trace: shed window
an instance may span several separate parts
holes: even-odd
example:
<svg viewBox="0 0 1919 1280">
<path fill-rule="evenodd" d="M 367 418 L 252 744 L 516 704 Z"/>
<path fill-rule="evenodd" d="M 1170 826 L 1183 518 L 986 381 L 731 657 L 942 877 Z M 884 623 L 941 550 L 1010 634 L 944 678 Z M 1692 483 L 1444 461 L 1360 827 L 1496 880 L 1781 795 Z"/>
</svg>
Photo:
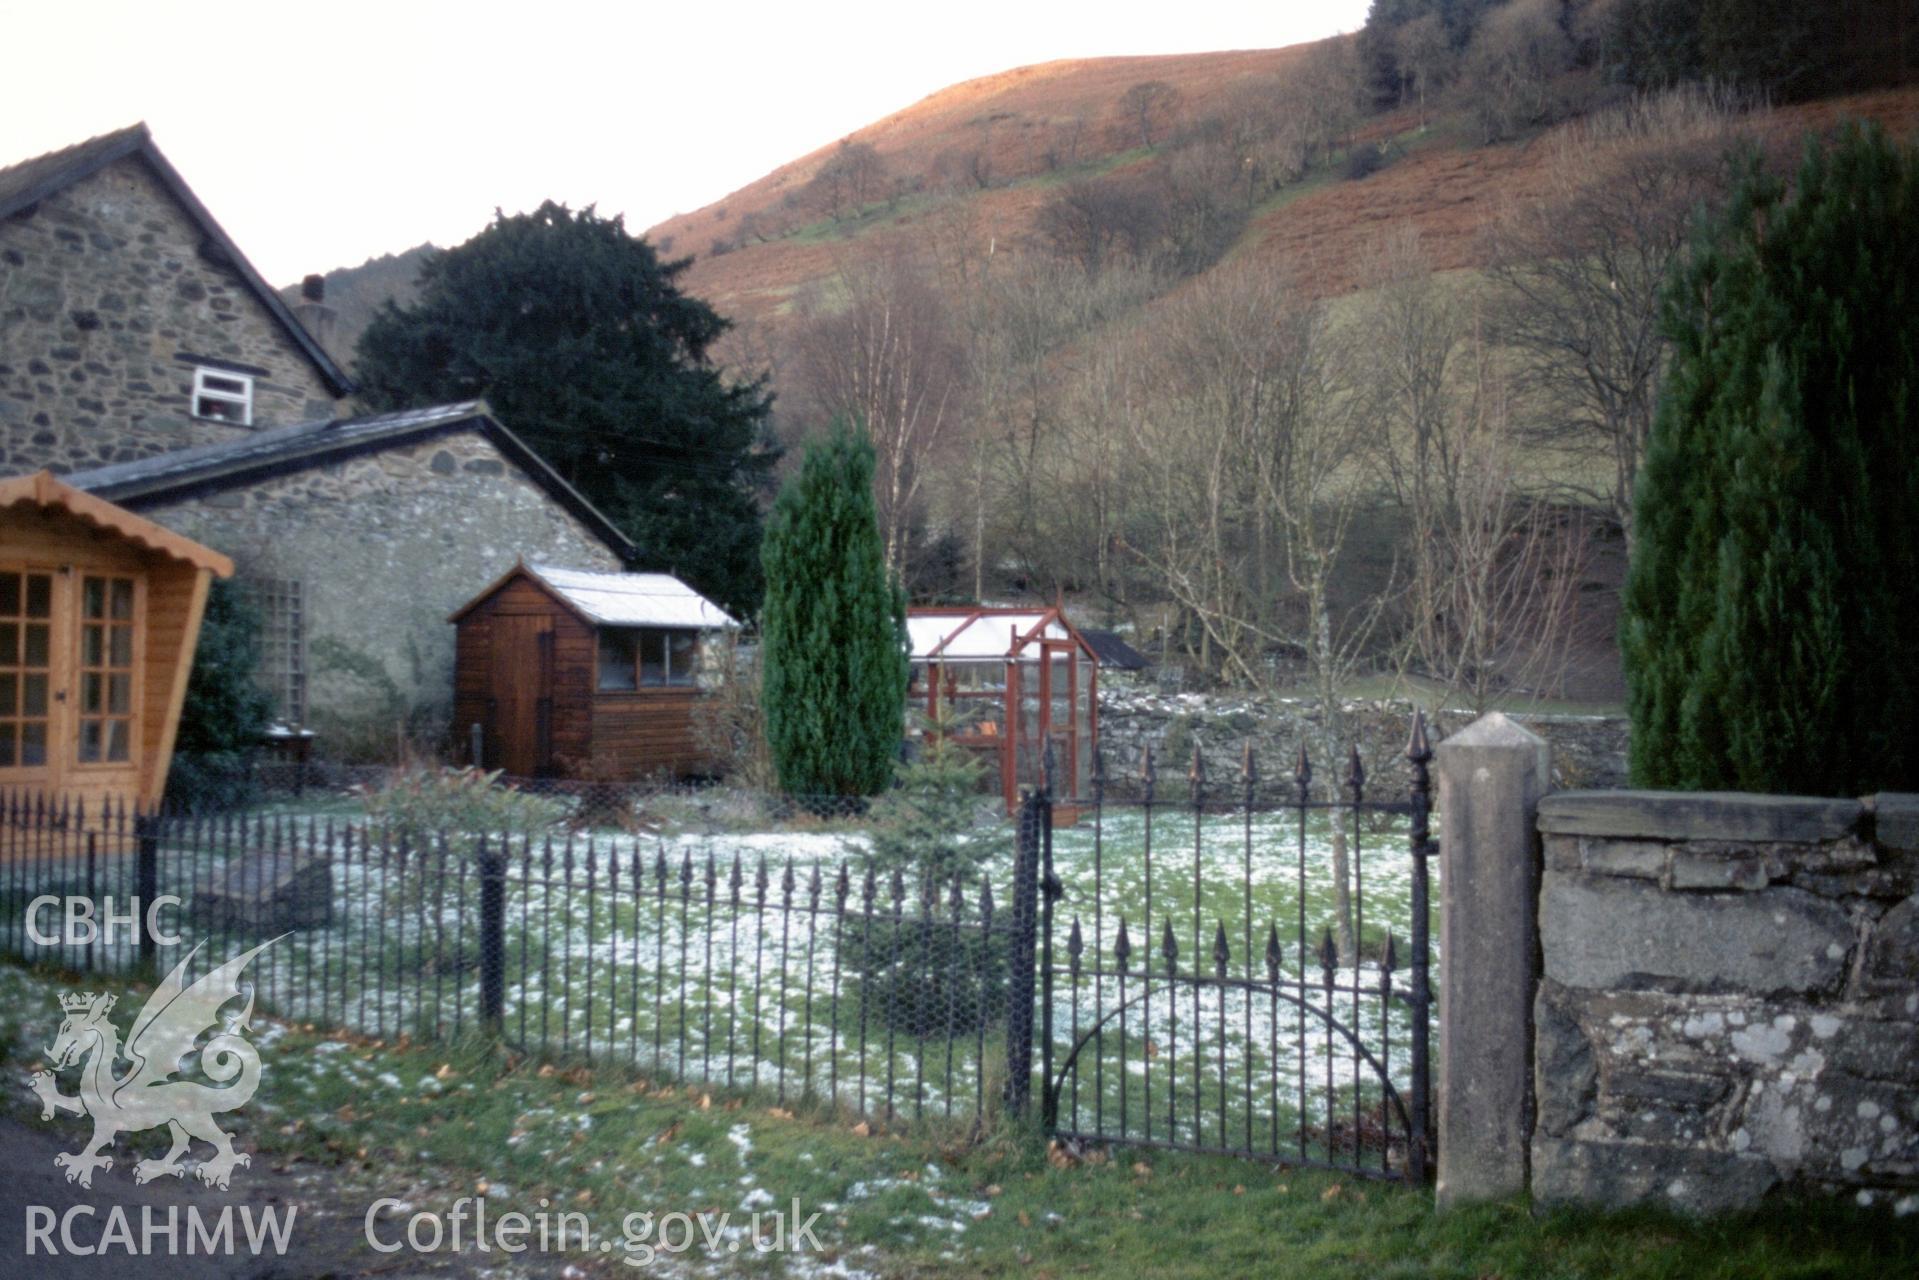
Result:
<svg viewBox="0 0 1919 1280">
<path fill-rule="evenodd" d="M 637 687 L 637 669 L 639 632 L 635 629 L 604 627 L 599 630 L 599 663 L 598 688 L 603 691 L 631 690 Z"/>
<path fill-rule="evenodd" d="M 602 627 L 599 632 L 599 665 L 598 688 L 603 691 L 631 690 L 637 688 L 694 685 L 699 658 L 698 631 L 680 629 Z"/>
<path fill-rule="evenodd" d="M 242 426 L 252 426 L 253 378 L 249 375 L 200 367 L 195 370 L 193 390 L 192 410 L 194 417 L 227 422 Z"/>
</svg>

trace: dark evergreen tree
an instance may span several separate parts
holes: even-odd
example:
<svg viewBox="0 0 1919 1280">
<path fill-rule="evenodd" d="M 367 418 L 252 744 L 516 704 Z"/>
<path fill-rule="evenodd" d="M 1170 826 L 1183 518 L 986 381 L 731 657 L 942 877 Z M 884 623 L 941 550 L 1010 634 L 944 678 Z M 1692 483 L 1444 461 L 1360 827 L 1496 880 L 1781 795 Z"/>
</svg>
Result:
<svg viewBox="0 0 1919 1280">
<path fill-rule="evenodd" d="M 272 703 L 255 679 L 260 660 L 258 612 L 231 581 L 214 581 L 207 600 L 179 722 L 166 796 L 168 804 L 180 809 L 207 810 L 243 803 L 251 794 L 250 766 L 271 721 Z"/>
<path fill-rule="evenodd" d="M 782 789 L 793 795 L 865 796 L 886 787 L 901 743 L 908 668 L 903 590 L 886 575 L 873 493 L 874 451 L 862 434 L 839 422 L 824 441 L 808 446 L 799 471 L 783 488 L 769 518 L 761 556 L 767 585 L 762 625 L 762 694 L 767 740 Z"/>
<path fill-rule="evenodd" d="M 422 270 L 419 299 L 405 308 L 387 304 L 361 337 L 356 371 L 370 406 L 388 409 L 479 398 L 635 540 L 647 568 L 675 572 L 738 612 L 751 614 L 759 604 L 759 504 L 777 456 L 766 427 L 770 398 L 761 383 L 731 384 L 711 362 L 710 347 L 728 326 L 705 302 L 681 293 L 675 282 L 692 260 L 662 262 L 648 241 L 627 234 L 622 221 L 548 203 L 532 214 L 504 215 L 466 244 L 433 257 Z"/>
<path fill-rule="evenodd" d="M 1749 160 L 1724 213 L 1707 224 L 1667 290 L 1666 327 L 1676 349 L 1636 495 L 1638 543 L 1628 577 L 1621 637 L 1632 719 L 1631 772 L 1641 786 L 1846 794 L 1919 787 L 1919 665 L 1912 659 L 1919 622 L 1919 236 L 1919 150 L 1891 145 L 1879 130 L 1846 126 L 1829 148 L 1813 144 L 1790 186 Z"/>
</svg>

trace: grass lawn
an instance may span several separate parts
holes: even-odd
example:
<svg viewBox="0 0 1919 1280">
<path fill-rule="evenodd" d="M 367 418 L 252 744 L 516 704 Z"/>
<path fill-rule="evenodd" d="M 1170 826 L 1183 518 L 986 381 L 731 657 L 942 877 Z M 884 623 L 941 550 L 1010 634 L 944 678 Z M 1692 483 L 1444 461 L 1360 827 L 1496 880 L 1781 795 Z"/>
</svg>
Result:
<svg viewBox="0 0 1919 1280">
<path fill-rule="evenodd" d="M 265 1062 L 259 1094 L 235 1119 L 241 1149 L 323 1161 L 374 1198 L 387 1186 L 436 1185 L 438 1198 L 413 1207 L 445 1211 L 457 1197 L 486 1193 L 491 1213 L 550 1205 L 581 1213 L 597 1232 L 618 1236 L 627 1213 L 746 1213 L 799 1199 L 803 1217 L 817 1210 L 821 1256 L 721 1254 L 700 1259 L 706 1273 L 879 1276 L 1077 1275 L 1375 1277 L 1908 1277 L 1919 1271 L 1919 1222 L 1834 1202 L 1782 1205 L 1754 1215 L 1699 1224 L 1661 1214 L 1534 1213 L 1514 1202 L 1435 1216 L 1429 1192 L 1227 1159 L 1116 1150 L 1076 1161 L 1049 1155 L 1040 1137 L 1003 1124 L 978 1137 L 958 1129 L 906 1137 L 873 1132 L 830 1116 L 773 1109 L 766 1099 L 656 1084 L 626 1072 L 512 1065 L 478 1044 L 425 1047 L 347 1039 L 260 1020 L 254 1031 Z M 34 1068 L 58 1018 L 57 993 L 80 986 L 0 965 L 0 1058 L 17 1081 Z M 130 1145 L 152 1145 L 152 1134 L 126 1141 L 103 1185 L 127 1176 Z M 611 1253 L 582 1255 L 589 1270 L 629 1275 Z M 58 1123 L 77 1140 L 84 1126 L 65 1116 Z M 19 1087 L 9 1093 L 16 1109 L 30 1105 Z"/>
</svg>

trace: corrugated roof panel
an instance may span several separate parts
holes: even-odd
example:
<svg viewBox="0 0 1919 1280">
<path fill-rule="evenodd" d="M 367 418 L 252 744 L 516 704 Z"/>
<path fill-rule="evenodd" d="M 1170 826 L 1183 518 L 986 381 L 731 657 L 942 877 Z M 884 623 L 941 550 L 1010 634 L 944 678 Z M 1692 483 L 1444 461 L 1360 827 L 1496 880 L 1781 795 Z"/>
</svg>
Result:
<svg viewBox="0 0 1919 1280">
<path fill-rule="evenodd" d="M 529 564 L 527 569 L 596 623 L 614 626 L 649 626 L 706 629 L 737 627 L 737 622 L 712 602 L 672 575 L 652 573 L 633 574 L 575 570 Z"/>
</svg>

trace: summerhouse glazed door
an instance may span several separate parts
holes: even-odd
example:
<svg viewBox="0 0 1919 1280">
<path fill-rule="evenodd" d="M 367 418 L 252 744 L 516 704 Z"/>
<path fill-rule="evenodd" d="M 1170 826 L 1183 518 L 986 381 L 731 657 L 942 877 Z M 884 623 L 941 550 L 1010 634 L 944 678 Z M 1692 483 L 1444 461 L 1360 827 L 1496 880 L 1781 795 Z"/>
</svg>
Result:
<svg viewBox="0 0 1919 1280">
<path fill-rule="evenodd" d="M 21 565 L 0 565 L 0 783 L 48 789 L 56 786 L 63 761 L 59 750 L 63 735 L 56 700 L 56 656 L 62 652 L 59 601 L 61 577 L 55 570 Z"/>
</svg>

